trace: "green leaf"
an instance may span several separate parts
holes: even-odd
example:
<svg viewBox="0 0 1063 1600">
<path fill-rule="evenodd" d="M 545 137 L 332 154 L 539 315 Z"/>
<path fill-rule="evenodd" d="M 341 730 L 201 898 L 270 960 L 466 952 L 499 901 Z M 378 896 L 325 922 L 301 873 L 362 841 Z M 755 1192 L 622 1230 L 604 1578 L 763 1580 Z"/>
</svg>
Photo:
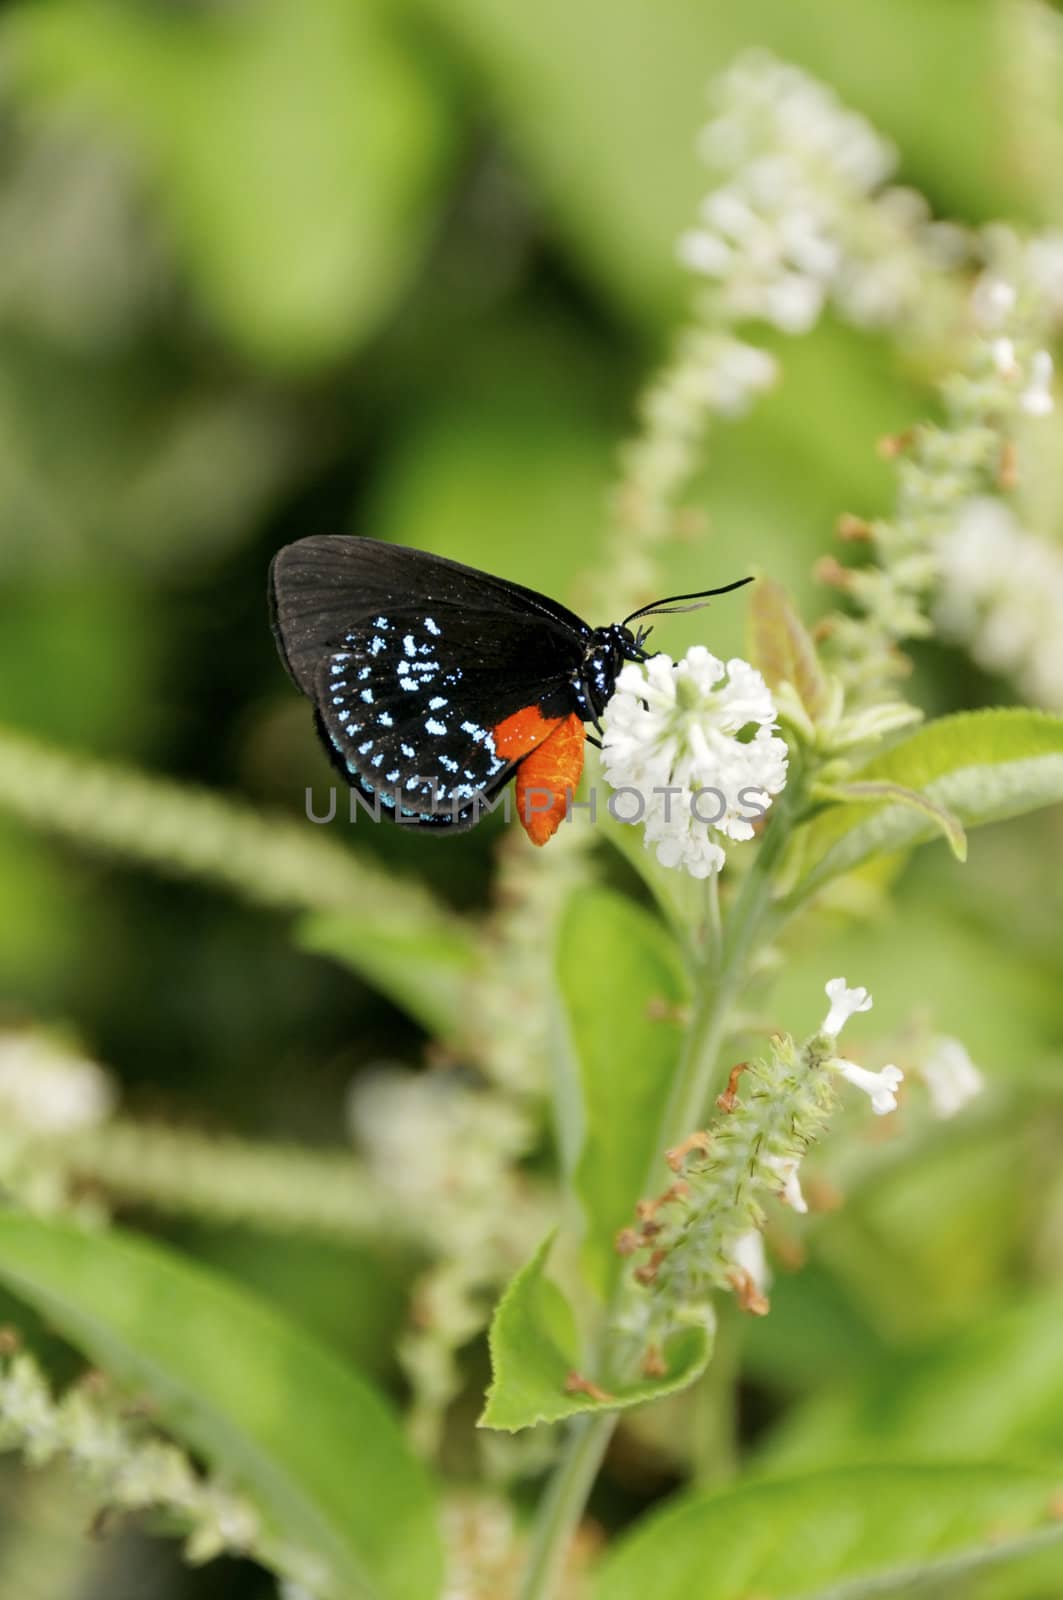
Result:
<svg viewBox="0 0 1063 1600">
<path fill-rule="evenodd" d="M 1055 1291 L 975 1321 L 961 1331 L 888 1356 L 880 1354 L 870 1375 L 814 1396 L 789 1414 L 760 1457 L 774 1469 L 864 1458 L 940 1458 L 978 1460 L 1006 1456 L 1063 1462 L 1063 1349 L 1059 1335 L 1063 1320 L 1063 1295 Z"/>
<path fill-rule="evenodd" d="M 937 720 L 869 762 L 857 774 L 857 782 L 899 785 L 920 795 L 967 827 L 1016 816 L 1063 800 L 1063 719 L 1036 711 L 1011 708 L 958 714 Z M 871 804 L 833 806 L 797 830 L 793 842 L 797 891 L 803 895 L 876 855 L 891 853 L 927 841 L 941 832 L 941 819 L 894 798 Z"/>
<path fill-rule="evenodd" d="M 552 1234 L 514 1279 L 496 1309 L 489 1334 L 493 1377 L 479 1425 L 511 1432 L 581 1414 L 625 1409 L 683 1388 L 703 1372 L 710 1358 L 712 1341 L 706 1328 L 693 1328 L 671 1339 L 664 1351 L 667 1375 L 602 1392 L 601 1397 L 571 1389 L 574 1375 L 592 1381 L 594 1374 L 580 1371 L 574 1316 L 560 1288 L 546 1276 L 546 1264 L 554 1238 Z"/>
<path fill-rule="evenodd" d="M 828 681 L 820 665 L 813 640 L 793 607 L 783 586 L 772 579 L 759 577 L 752 590 L 749 612 L 750 645 L 751 659 L 772 689 L 786 682 L 793 687 L 811 721 L 815 722 L 828 707 L 830 696 Z"/>
<path fill-rule="evenodd" d="M 682 1047 L 684 1012 L 691 995 L 675 942 L 657 920 L 621 895 L 594 888 L 570 900 L 559 932 L 558 975 L 571 1050 L 578 1074 L 584 1125 L 582 1149 L 573 1181 L 586 1218 L 585 1262 L 596 1287 L 606 1294 L 620 1264 L 612 1243 L 618 1229 L 633 1220 L 633 1209 L 652 1164 L 662 1105 L 666 1103 Z"/>
<path fill-rule="evenodd" d="M 385 907 L 381 919 L 360 914 L 321 912 L 301 918 L 296 927 L 297 942 L 304 948 L 343 962 L 421 1023 L 433 1035 L 456 1039 L 467 1024 L 467 988 L 479 958 L 474 933 L 456 917 L 424 915 L 416 925 L 395 925 L 387 920 Z"/>
<path fill-rule="evenodd" d="M 260 358 L 294 369 L 333 359 L 390 311 L 433 224 L 433 196 L 451 141 L 434 87 L 389 30 L 379 8 L 350 0 L 262 0 L 238 13 L 194 6 L 170 10 L 79 1 L 13 10 L 6 19 L 7 63 L 23 93 L 85 108 L 126 142 L 148 176 L 170 234 L 212 314 L 238 343 Z"/>
<path fill-rule="evenodd" d="M 1019 193 L 1009 149 L 1007 98 L 995 93 L 1000 49 L 990 6 L 958 7 L 950 0 L 906 0 L 900 28 L 896 0 L 854 0 L 842 8 L 833 0 L 749 0 L 741 6 L 708 5 L 702 0 L 590 0 L 542 0 L 532 8 L 504 0 L 416 0 L 422 9 L 476 68 L 505 137 L 545 202 L 550 226 L 561 235 L 579 265 L 624 308 L 643 318 L 674 313 L 682 282 L 674 263 L 673 240 L 692 220 L 710 179 L 696 157 L 696 133 L 705 115 L 705 85 L 744 49 L 764 46 L 824 78 L 853 108 L 873 117 L 901 146 L 903 167 L 966 216 L 1014 212 Z M 963 119 L 932 114 L 934 104 L 977 106 L 979 114 Z M 593 115 L 588 115 L 588 86 L 593 86 Z"/>
<path fill-rule="evenodd" d="M 429 1485 L 388 1410 L 373 1389 L 304 1331 L 248 1292 L 159 1246 L 118 1230 L 90 1235 L 67 1223 L 8 1212 L 0 1214 L 0 1281 L 124 1387 L 149 1397 L 160 1420 L 176 1437 L 219 1469 L 258 1506 L 273 1536 L 316 1556 L 326 1565 L 328 1599 L 430 1600 L 439 1592 L 441 1558 Z"/>
<path fill-rule="evenodd" d="M 763 1595 L 778 1600 L 850 1600 L 903 1592 L 942 1596 L 947 1580 L 966 1582 L 983 1569 L 998 1567 L 1063 1540 L 1063 1526 L 1051 1508 L 1059 1483 L 1055 1474 L 1002 1466 L 907 1465 L 846 1468 L 778 1481 L 755 1482 L 717 1493 L 682 1497 L 641 1524 L 606 1560 L 593 1593 L 600 1600 L 746 1600 Z"/>
<path fill-rule="evenodd" d="M 926 795 L 899 784 L 885 781 L 856 781 L 832 786 L 828 798 L 842 803 L 869 804 L 881 801 L 888 801 L 901 806 L 908 806 L 928 817 L 945 838 L 957 860 L 964 862 L 967 856 L 967 842 L 965 830 L 957 817 L 945 807 L 936 804 Z"/>
</svg>

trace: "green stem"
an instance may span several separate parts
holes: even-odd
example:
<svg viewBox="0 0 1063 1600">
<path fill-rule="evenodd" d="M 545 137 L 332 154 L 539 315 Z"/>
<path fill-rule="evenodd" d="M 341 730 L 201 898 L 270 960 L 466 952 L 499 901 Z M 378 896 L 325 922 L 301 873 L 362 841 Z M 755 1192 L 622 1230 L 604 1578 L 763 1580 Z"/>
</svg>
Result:
<svg viewBox="0 0 1063 1600">
<path fill-rule="evenodd" d="M 783 825 L 770 831 L 741 888 L 729 918 L 717 974 L 703 969 L 697 1005 L 683 1057 L 664 1116 L 661 1151 L 695 1129 L 701 1122 L 707 1104 L 718 1057 L 727 1026 L 731 1004 L 743 980 L 746 961 L 770 904 L 772 887 L 771 870 L 780 853 L 787 829 Z"/>
<path fill-rule="evenodd" d="M 556 1593 L 570 1542 L 580 1520 L 603 1457 L 617 1422 L 617 1414 L 607 1412 L 597 1416 L 580 1418 L 572 1423 L 564 1452 L 539 1508 L 520 1594 L 522 1600 L 548 1600 Z"/>
<path fill-rule="evenodd" d="M 733 999 L 741 985 L 746 960 L 771 902 L 771 872 L 789 833 L 789 813 L 780 808 L 731 911 L 717 966 L 711 949 L 700 971 L 694 1014 L 671 1092 L 662 1117 L 652 1163 L 643 1192 L 650 1192 L 657 1179 L 663 1151 L 699 1125 L 703 1115 Z M 520 1593 L 522 1600 L 553 1600 L 572 1534 L 578 1525 L 618 1417 L 615 1411 L 574 1421 L 563 1453 L 538 1512 L 531 1550 Z"/>
</svg>

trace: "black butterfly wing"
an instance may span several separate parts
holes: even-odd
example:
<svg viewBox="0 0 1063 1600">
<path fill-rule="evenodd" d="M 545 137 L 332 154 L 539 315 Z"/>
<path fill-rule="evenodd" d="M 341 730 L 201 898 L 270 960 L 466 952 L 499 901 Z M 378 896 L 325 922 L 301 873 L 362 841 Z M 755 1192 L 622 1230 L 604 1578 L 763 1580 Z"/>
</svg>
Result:
<svg viewBox="0 0 1063 1600">
<path fill-rule="evenodd" d="M 361 539 L 334 536 L 301 540 L 278 553 L 271 572 L 273 623 L 279 649 L 294 680 L 315 702 L 319 730 L 332 762 L 364 796 L 379 799 L 383 812 L 420 825 L 455 828 L 477 820 L 479 803 L 491 799 L 513 774 L 517 763 L 497 751 L 493 731 L 506 718 L 533 705 L 545 714 L 567 715 L 569 679 L 582 660 L 590 630 L 578 617 L 536 592 L 427 553 Z"/>
</svg>

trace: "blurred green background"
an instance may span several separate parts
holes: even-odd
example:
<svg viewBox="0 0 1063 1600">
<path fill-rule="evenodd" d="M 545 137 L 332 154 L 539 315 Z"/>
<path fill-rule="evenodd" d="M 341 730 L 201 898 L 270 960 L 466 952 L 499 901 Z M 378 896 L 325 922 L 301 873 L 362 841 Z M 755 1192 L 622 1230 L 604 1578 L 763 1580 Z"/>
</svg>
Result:
<svg viewBox="0 0 1063 1600">
<path fill-rule="evenodd" d="M 662 353 L 688 293 L 672 249 L 705 184 L 693 151 L 708 79 L 745 46 L 762 43 L 820 75 L 899 144 L 902 176 L 957 220 L 1050 221 L 1057 181 L 1032 158 L 1008 48 L 1012 8 L 982 0 L 545 0 L 113 0 L 7 5 L 0 25 L 0 721 L 71 750 L 117 759 L 300 815 L 305 784 L 329 782 L 307 711 L 282 673 L 267 627 L 264 574 L 278 545 L 311 532 L 351 531 L 423 546 L 525 581 L 576 604 L 601 552 L 607 491 L 639 383 Z M 421 1060 L 417 1025 L 345 970 L 295 948 L 286 919 L 59 844 L 0 817 L 0 1024 L 60 1023 L 118 1075 L 128 1108 L 206 1128 L 334 1144 L 346 1084 L 367 1063 Z M 770 1426 L 785 1400 L 861 1366 L 860 1338 L 946 1333 L 1005 1303 L 1038 1251 L 1063 1272 L 1036 1201 L 1035 1177 L 1058 1216 L 1057 1108 L 1047 1087 L 1045 1120 L 1006 1137 L 977 1128 L 943 1141 L 915 1184 L 880 1179 L 876 1210 L 835 1237 L 832 1257 L 784 1287 L 749 1347 L 749 1428 Z M 824 977 L 840 970 L 872 988 L 884 1033 L 921 1009 L 963 1039 L 987 1074 L 1050 1085 L 1063 1043 L 1063 885 L 1043 868 L 1063 844 L 1052 816 L 982 833 L 963 874 L 934 846 L 903 879 L 895 909 L 872 927 L 840 926 L 827 948 L 788 965 L 775 1010 L 795 1032 L 813 1020 Z M 810 619 L 827 606 L 808 575 L 843 509 L 869 514 L 889 506 L 893 480 L 873 441 L 928 411 L 930 393 L 888 344 L 830 323 L 784 350 L 784 381 L 748 422 L 716 432 L 700 495 L 708 531 L 667 550 L 661 592 L 726 582 L 756 565 L 790 585 Z M 280 1245 L 232 1231 L 172 1229 L 182 1242 L 275 1294 L 392 1386 L 405 1267 L 368 1253 Z M 265 1594 L 262 1577 L 228 1563 L 191 1575 L 156 1544 L 113 1564 L 95 1548 L 5 1597 Z M 488 904 L 495 824 L 455 841 L 335 825 L 342 843 L 421 876 L 460 909 Z M 934 711 L 1012 697 L 951 652 L 926 649 L 917 662 L 916 695 Z M 742 605 L 657 625 L 673 654 L 703 634 L 721 655 L 742 646 Z M 2 1479 L 11 1524 L 46 1513 L 9 1471 Z M 868 1233 L 880 1225 L 895 1241 L 888 1266 L 860 1271 Z"/>
</svg>

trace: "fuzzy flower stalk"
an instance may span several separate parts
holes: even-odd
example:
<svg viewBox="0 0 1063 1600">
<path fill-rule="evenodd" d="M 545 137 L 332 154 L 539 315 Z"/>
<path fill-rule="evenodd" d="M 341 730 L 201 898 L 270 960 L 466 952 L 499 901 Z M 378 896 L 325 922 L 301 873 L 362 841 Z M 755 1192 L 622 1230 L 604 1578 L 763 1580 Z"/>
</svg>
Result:
<svg viewBox="0 0 1063 1600">
<path fill-rule="evenodd" d="M 1021 485 L 1031 429 L 1053 412 L 1054 363 L 1047 342 L 1060 327 L 1062 297 L 1054 283 L 1063 269 L 1063 237 L 1045 235 L 1023 243 L 1009 229 L 988 229 L 979 242 L 984 264 L 962 309 L 966 329 L 960 364 L 941 384 L 942 421 L 922 423 L 882 443 L 882 452 L 897 463 L 898 491 L 893 517 L 869 522 L 846 516 L 838 527 L 842 538 L 868 548 L 874 562 L 862 567 L 842 567 L 832 556 L 820 564 L 820 576 L 847 595 L 853 612 L 830 619 L 828 649 L 831 664 L 855 698 L 879 699 L 908 666 L 896 647 L 905 640 L 929 636 L 936 628 L 969 645 L 979 660 L 1010 672 L 1026 690 L 1049 704 L 1060 693 L 1058 668 L 1042 640 L 1057 632 L 1059 547 L 1022 535 L 1004 499 Z M 1002 590 L 995 587 L 998 574 L 1021 563 L 1024 601 L 1040 586 L 1036 620 L 1016 617 L 1016 570 Z M 977 558 L 993 553 L 983 572 Z"/>
<path fill-rule="evenodd" d="M 787 745 L 775 732 L 776 708 L 762 675 L 740 657 L 723 663 L 702 646 L 694 646 L 679 663 L 662 653 L 643 664 L 628 663 L 620 674 L 604 718 L 603 760 L 606 776 L 617 796 L 615 814 L 633 822 L 645 822 L 645 846 L 655 848 L 660 863 L 703 879 L 720 870 L 726 859 L 723 840 L 744 841 L 753 838 L 755 824 L 787 782 Z"/>
<path fill-rule="evenodd" d="M 708 1129 L 696 1131 L 665 1155 L 676 1177 L 662 1195 L 639 1202 L 634 1225 L 620 1230 L 616 1249 L 634 1260 L 615 1325 L 623 1352 L 622 1363 L 638 1364 L 647 1376 L 666 1371 L 665 1349 L 670 1338 L 691 1325 L 713 1326 L 713 1295 L 733 1291 L 745 1311 L 759 1316 L 769 1311 L 763 1237 L 770 1202 L 781 1202 L 799 1215 L 807 1210 L 799 1172 L 808 1149 L 824 1135 L 836 1105 L 839 1079 L 865 1092 L 876 1116 L 894 1111 L 903 1073 L 893 1064 L 873 1072 L 840 1055 L 838 1037 L 851 1016 L 871 1008 L 871 995 L 837 977 L 825 985 L 830 1007 L 819 1029 L 799 1047 L 789 1036 L 774 1038 L 768 1059 L 737 1065 L 717 1102 L 718 1118 Z"/>
<path fill-rule="evenodd" d="M 62 1462 L 88 1487 L 102 1514 L 139 1515 L 159 1512 L 184 1539 L 183 1553 L 189 1564 L 203 1564 L 222 1554 L 248 1556 L 296 1584 L 309 1595 L 320 1593 L 327 1575 L 315 1555 L 281 1544 L 269 1533 L 257 1508 L 230 1486 L 213 1476 L 204 1476 L 181 1449 L 149 1427 L 133 1407 L 123 1406 L 98 1374 L 91 1374 L 56 1397 L 35 1358 L 20 1349 L 11 1329 L 0 1332 L 0 1453 L 19 1452 L 36 1469 Z"/>
</svg>

